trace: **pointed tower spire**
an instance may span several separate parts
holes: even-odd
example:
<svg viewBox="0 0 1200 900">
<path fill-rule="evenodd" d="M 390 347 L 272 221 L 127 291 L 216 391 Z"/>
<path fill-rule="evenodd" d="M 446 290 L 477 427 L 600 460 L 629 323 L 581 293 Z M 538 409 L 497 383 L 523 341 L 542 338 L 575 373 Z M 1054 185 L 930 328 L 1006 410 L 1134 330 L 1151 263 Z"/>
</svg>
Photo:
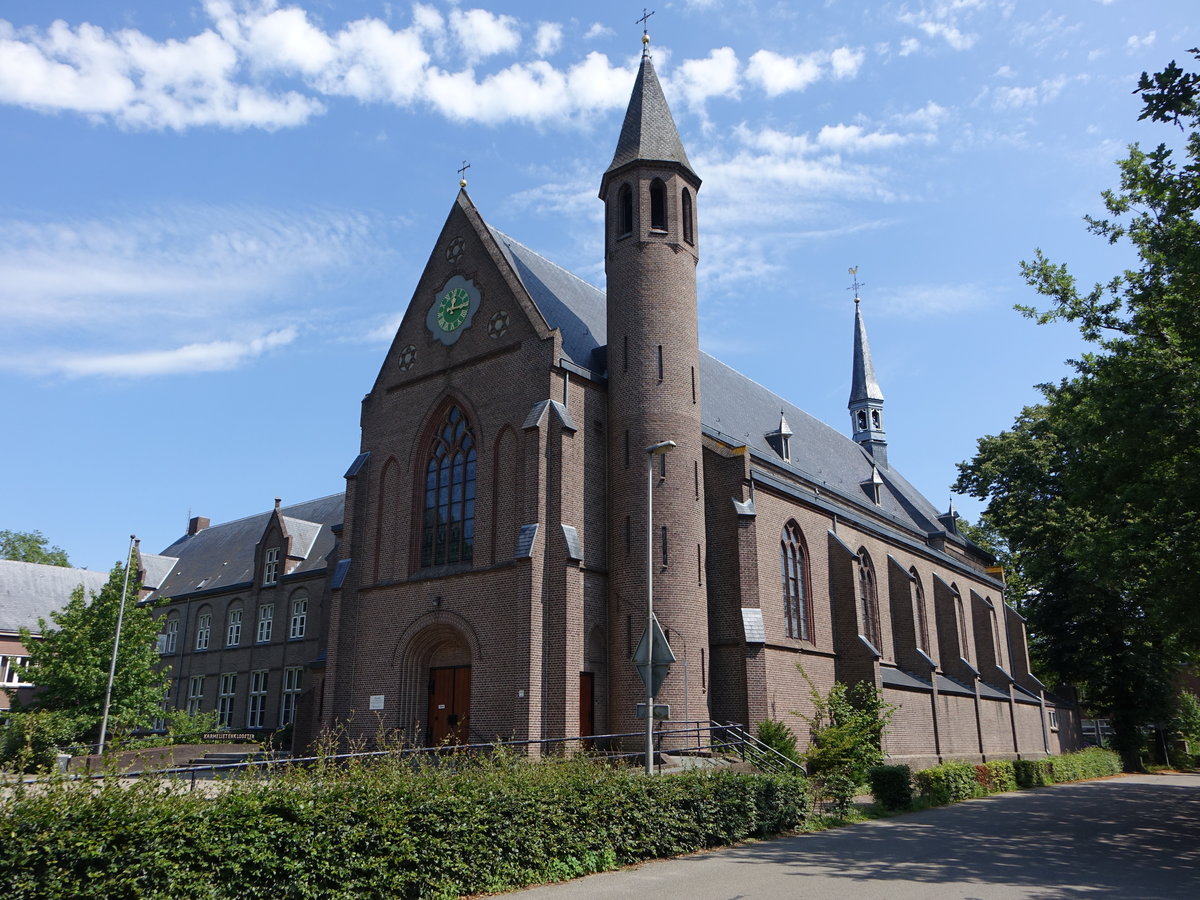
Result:
<svg viewBox="0 0 1200 900">
<path fill-rule="evenodd" d="M 876 378 L 864 321 L 861 312 L 861 302 L 858 289 L 862 286 L 857 280 L 857 266 L 848 270 L 854 278 L 855 313 L 852 376 L 852 382 L 848 408 L 851 414 L 853 439 L 870 452 L 878 465 L 887 468 L 886 434 L 883 423 L 883 410 L 884 396 Z"/>
<path fill-rule="evenodd" d="M 683 168 L 698 182 L 687 156 L 649 55 L 643 56 L 612 161 L 605 174 L 605 180 L 617 171 L 634 162 L 655 162 L 675 164 Z"/>
</svg>

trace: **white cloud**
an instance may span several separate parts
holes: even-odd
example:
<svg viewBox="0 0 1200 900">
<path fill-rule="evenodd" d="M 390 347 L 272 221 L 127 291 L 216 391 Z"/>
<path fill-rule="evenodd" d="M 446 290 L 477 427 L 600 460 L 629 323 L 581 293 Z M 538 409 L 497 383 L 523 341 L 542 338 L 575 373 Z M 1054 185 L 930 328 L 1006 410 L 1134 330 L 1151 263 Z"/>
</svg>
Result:
<svg viewBox="0 0 1200 900">
<path fill-rule="evenodd" d="M 689 107 L 700 110 L 710 97 L 736 97 L 740 86 L 738 58 L 731 47 L 714 48 L 706 58 L 685 60 L 670 79 L 671 85 L 682 96 Z"/>
<path fill-rule="evenodd" d="M 906 142 L 907 138 L 897 133 L 875 132 L 868 132 L 858 125 L 840 124 L 823 126 L 818 133 L 816 142 L 819 147 L 839 152 L 868 153 L 892 148 Z"/>
<path fill-rule="evenodd" d="M 1127 52 L 1133 53 L 1150 48 L 1155 42 L 1157 33 L 1153 30 L 1144 35 L 1131 35 L 1127 40 L 1125 45 Z"/>
<path fill-rule="evenodd" d="M 583 36 L 585 40 L 593 40 L 615 36 L 615 31 L 611 28 L 599 22 L 592 23 Z"/>
<path fill-rule="evenodd" d="M 557 52 L 563 41 L 563 30 L 561 24 L 542 22 L 538 26 L 535 38 L 535 51 L 538 56 L 543 57 L 550 56 Z"/>
<path fill-rule="evenodd" d="M 515 51 L 521 42 L 516 19 L 504 14 L 494 14 L 482 9 L 473 9 L 467 11 L 453 10 L 450 14 L 450 26 L 470 60 L 480 60 L 497 54 Z"/>
<path fill-rule="evenodd" d="M 1054 100 L 1059 96 L 1069 80 L 1066 76 L 1058 76 L 1051 79 L 1045 79 L 1036 85 L 1020 87 L 1010 86 L 1002 86 L 995 89 L 992 94 L 992 101 L 995 108 L 1007 110 L 1015 110 L 1034 107 Z"/>
<path fill-rule="evenodd" d="M 916 25 L 928 36 L 932 38 L 942 38 L 955 50 L 966 50 L 974 46 L 978 38 L 977 34 L 963 32 L 953 25 L 942 22 L 924 21 Z"/>
<path fill-rule="evenodd" d="M 938 0 L 931 5 L 918 11 L 910 11 L 906 6 L 897 17 L 900 22 L 916 28 L 930 38 L 945 41 L 952 49 L 960 51 L 970 49 L 977 41 L 979 35 L 962 29 L 960 20 L 975 10 L 984 7 L 984 0 Z M 902 46 L 902 57 L 916 50 L 918 46 L 914 40 L 907 50 Z"/>
<path fill-rule="evenodd" d="M 993 75 L 993 77 L 1000 78 L 1012 78 L 1015 74 L 1014 70 L 1008 65 L 1005 64 L 1000 66 Z"/>
<path fill-rule="evenodd" d="M 748 79 L 760 85 L 768 95 L 773 97 L 787 92 L 803 90 L 821 78 L 821 66 L 815 54 L 797 57 L 786 57 L 767 50 L 759 50 L 750 57 L 746 73 Z"/>
<path fill-rule="evenodd" d="M 386 224 L 361 215 L 316 211 L 268 211 L 234 207 L 189 207 L 131 217 L 43 222 L 0 219 L 0 366 L 26 371 L 46 372 L 48 360 L 59 360 L 51 368 L 60 372 L 127 368 L 126 374 L 169 370 L 169 358 L 225 360 L 229 366 L 271 345 L 246 342 L 243 336 L 277 334 L 302 325 L 313 315 L 303 308 L 304 300 L 326 280 L 343 278 L 346 272 L 366 270 L 390 253 L 378 237 Z M 79 352 L 67 355 L 46 350 L 31 358 L 24 349 L 56 343 L 71 343 Z"/>
<path fill-rule="evenodd" d="M 920 47 L 920 40 L 910 37 L 902 40 L 900 44 L 899 56 L 904 57 L 916 52 Z"/>
<path fill-rule="evenodd" d="M 894 289 L 884 289 L 872 295 L 872 306 L 887 314 L 914 317 L 951 314 L 979 308 L 988 293 L 977 284 L 946 284 L 926 283 L 906 286 Z"/>
<path fill-rule="evenodd" d="M 748 80 L 761 86 L 768 96 L 774 96 L 793 91 L 801 91 L 822 78 L 846 79 L 856 77 L 865 59 L 865 53 L 861 48 L 840 47 L 830 52 L 820 51 L 793 57 L 783 56 L 767 50 L 759 50 L 750 57 L 745 74 Z"/>
<path fill-rule="evenodd" d="M 833 77 L 837 79 L 843 79 L 852 78 L 856 76 L 865 58 L 865 53 L 860 49 L 852 49 L 848 47 L 841 47 L 832 51 L 830 55 L 830 64 L 832 69 Z"/>
<path fill-rule="evenodd" d="M 949 116 L 949 110 L 933 101 L 929 101 L 922 107 L 910 113 L 900 114 L 895 117 L 897 122 L 914 126 L 919 129 L 930 131 L 936 130 Z"/>
<path fill-rule="evenodd" d="M 233 369 L 258 356 L 293 342 L 297 335 L 297 329 L 289 327 L 245 341 L 230 340 L 191 344 L 172 349 L 139 351 L 121 354 L 73 355 L 53 356 L 44 363 L 47 371 L 72 377 L 98 376 L 121 377 L 139 377 L 221 371 Z"/>
</svg>

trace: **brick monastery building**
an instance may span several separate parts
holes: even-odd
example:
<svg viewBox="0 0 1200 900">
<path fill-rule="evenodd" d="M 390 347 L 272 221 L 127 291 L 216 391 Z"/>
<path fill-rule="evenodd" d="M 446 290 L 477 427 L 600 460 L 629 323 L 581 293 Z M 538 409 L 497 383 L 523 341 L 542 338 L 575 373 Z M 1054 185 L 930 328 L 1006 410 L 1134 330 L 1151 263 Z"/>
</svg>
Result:
<svg viewBox="0 0 1200 900">
<path fill-rule="evenodd" d="M 824 691 L 836 680 L 871 682 L 898 708 L 885 740 L 889 757 L 922 766 L 944 759 L 1015 758 L 1075 749 L 1079 732 L 1075 707 L 1052 698 L 1030 671 L 1024 621 L 1005 601 L 994 563 L 888 463 L 883 394 L 876 380 L 861 311 L 855 307 L 849 438 L 698 349 L 696 279 L 700 247 L 699 178 L 689 163 L 649 56 L 643 58 L 611 165 L 601 176 L 608 296 L 485 222 L 463 188 L 451 209 L 362 411 L 361 453 L 346 472 L 346 492 L 214 527 L 201 518 L 156 560 L 150 601 L 164 598 L 162 653 L 172 672 L 171 705 L 217 711 L 232 730 L 266 731 L 294 722 L 301 743 L 341 722 L 362 738 L 396 728 L 420 744 L 637 732 L 635 708 L 645 691 L 630 658 L 646 622 L 647 579 L 652 568 L 655 610 L 677 659 L 658 696 L 674 720 L 756 723 L 771 716 L 789 723 L 804 740 L 804 722 L 790 712 L 812 708 L 803 671 Z M 672 440 L 674 451 L 652 456 L 647 447 Z M 653 522 L 647 523 L 648 488 L 653 487 Z"/>
</svg>

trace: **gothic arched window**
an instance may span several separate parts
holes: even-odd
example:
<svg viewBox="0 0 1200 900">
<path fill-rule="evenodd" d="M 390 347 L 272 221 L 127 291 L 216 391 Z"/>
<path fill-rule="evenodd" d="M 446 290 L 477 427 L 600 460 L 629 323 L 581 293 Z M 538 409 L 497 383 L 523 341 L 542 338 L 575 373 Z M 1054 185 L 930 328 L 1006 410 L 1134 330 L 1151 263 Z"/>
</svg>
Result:
<svg viewBox="0 0 1200 900">
<path fill-rule="evenodd" d="M 618 191 L 617 203 L 618 217 L 618 236 L 624 236 L 633 232 L 633 200 L 631 187 L 627 184 L 623 184 Z"/>
<path fill-rule="evenodd" d="M 965 608 L 959 591 L 956 584 L 951 584 L 953 595 L 959 634 L 960 648 L 960 655 L 963 660 L 970 662 L 969 649 L 969 641 Z"/>
<path fill-rule="evenodd" d="M 666 231 L 668 227 L 666 192 L 666 187 L 663 181 L 656 178 L 650 183 L 651 230 Z"/>
<path fill-rule="evenodd" d="M 912 600 L 915 614 L 914 619 L 916 630 L 916 640 L 918 648 L 929 654 L 929 636 L 927 619 L 925 607 L 925 600 L 922 583 L 914 567 L 910 572 L 912 579 Z"/>
<path fill-rule="evenodd" d="M 858 554 L 858 569 L 860 601 L 862 610 L 862 635 L 878 650 L 882 645 L 880 630 L 880 616 L 875 571 L 866 550 L 861 548 Z"/>
<path fill-rule="evenodd" d="M 805 588 L 806 577 L 803 541 L 800 531 L 795 522 L 789 522 L 783 531 L 781 538 L 781 570 L 787 632 L 788 637 L 809 640 L 811 632 L 808 616 L 808 606 Z"/>
<path fill-rule="evenodd" d="M 685 241 L 690 244 L 694 244 L 694 232 L 692 202 L 691 193 L 687 188 L 683 188 L 681 196 L 682 210 L 681 212 L 683 236 Z"/>
<path fill-rule="evenodd" d="M 425 488 L 421 553 L 421 566 L 453 564 L 470 562 L 473 556 L 476 471 L 476 450 L 473 435 L 461 410 L 453 405 L 432 440 L 425 470 Z"/>
</svg>

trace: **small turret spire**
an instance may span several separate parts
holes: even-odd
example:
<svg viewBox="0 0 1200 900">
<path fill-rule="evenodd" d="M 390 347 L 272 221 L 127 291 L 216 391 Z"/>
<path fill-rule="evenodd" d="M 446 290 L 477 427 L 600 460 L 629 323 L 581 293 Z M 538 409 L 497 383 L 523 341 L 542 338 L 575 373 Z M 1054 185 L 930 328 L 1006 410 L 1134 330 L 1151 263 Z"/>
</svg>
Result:
<svg viewBox="0 0 1200 900">
<path fill-rule="evenodd" d="M 853 281 L 855 316 L 851 391 L 848 406 L 851 415 L 853 439 L 869 451 L 880 466 L 887 468 L 886 435 L 883 424 L 883 407 L 884 397 L 877 381 L 861 308 L 860 290 L 864 285 L 857 280 L 858 266 L 849 268 Z"/>
</svg>

